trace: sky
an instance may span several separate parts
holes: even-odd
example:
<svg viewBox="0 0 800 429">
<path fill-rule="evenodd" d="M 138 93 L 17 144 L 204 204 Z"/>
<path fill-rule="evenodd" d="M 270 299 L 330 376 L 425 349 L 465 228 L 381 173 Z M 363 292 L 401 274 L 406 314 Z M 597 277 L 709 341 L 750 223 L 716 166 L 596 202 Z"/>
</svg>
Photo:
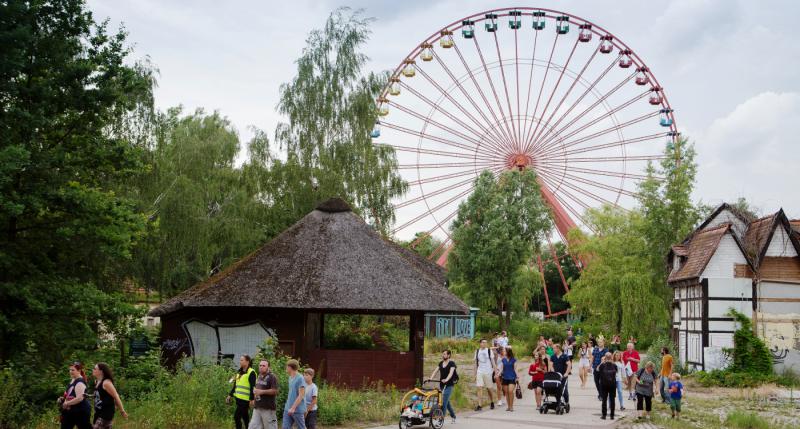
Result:
<svg viewBox="0 0 800 429">
<path fill-rule="evenodd" d="M 783 207 L 790 217 L 800 218 L 800 146 L 795 129 L 800 123 L 800 44 L 797 40 L 796 17 L 800 15 L 800 1 L 699 0 L 598 2 L 564 0 L 527 4 L 555 9 L 583 17 L 611 31 L 642 57 L 661 83 L 675 111 L 677 128 L 695 144 L 699 168 L 694 197 L 710 205 L 745 197 L 764 215 Z M 244 141 L 252 136 L 251 125 L 271 133 L 282 118 L 276 111 L 280 84 L 290 81 L 295 73 L 295 59 L 300 55 L 309 31 L 322 27 L 330 12 L 341 5 L 365 9 L 365 14 L 375 18 L 370 39 L 363 50 L 371 58 L 367 69 L 377 71 L 394 69 L 413 47 L 440 28 L 467 15 L 496 8 L 520 5 L 524 3 L 462 0 L 350 1 L 282 1 L 88 0 L 97 19 L 109 18 L 113 26 L 124 25 L 134 46 L 133 59 L 148 59 L 159 69 L 156 103 L 162 109 L 182 104 L 187 112 L 199 108 L 218 111 L 231 120 Z"/>
</svg>

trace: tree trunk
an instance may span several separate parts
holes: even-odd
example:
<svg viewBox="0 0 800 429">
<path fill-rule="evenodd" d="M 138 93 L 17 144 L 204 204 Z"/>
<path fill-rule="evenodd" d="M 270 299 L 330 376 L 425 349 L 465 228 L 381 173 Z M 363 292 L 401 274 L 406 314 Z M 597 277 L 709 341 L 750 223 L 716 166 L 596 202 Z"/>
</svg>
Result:
<svg viewBox="0 0 800 429">
<path fill-rule="evenodd" d="M 504 299 L 502 297 L 498 297 L 497 300 L 497 313 L 499 326 L 499 330 L 501 331 L 506 329 L 505 322 L 504 318 L 503 317 Z"/>
</svg>

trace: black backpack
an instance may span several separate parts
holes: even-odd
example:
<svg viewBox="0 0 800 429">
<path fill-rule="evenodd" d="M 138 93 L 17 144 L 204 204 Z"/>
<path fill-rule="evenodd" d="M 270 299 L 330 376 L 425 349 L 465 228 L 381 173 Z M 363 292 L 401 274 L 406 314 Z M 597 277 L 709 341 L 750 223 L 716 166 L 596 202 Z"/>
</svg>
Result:
<svg viewBox="0 0 800 429">
<path fill-rule="evenodd" d="M 478 355 L 480 349 L 477 349 L 475 353 L 475 355 L 476 369 L 477 369 L 479 364 Z M 494 357 L 493 356 L 491 348 L 487 348 L 489 360 L 492 361 Z"/>
<path fill-rule="evenodd" d="M 606 362 L 599 366 L 600 374 L 600 380 L 602 385 L 606 387 L 614 386 L 616 383 L 616 378 L 617 368 L 615 364 Z"/>
</svg>

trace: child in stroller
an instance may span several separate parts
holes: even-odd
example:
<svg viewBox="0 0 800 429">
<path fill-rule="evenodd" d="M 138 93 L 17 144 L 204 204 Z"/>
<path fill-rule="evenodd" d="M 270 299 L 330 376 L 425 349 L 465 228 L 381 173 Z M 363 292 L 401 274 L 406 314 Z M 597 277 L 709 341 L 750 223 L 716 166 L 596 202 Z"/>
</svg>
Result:
<svg viewBox="0 0 800 429">
<path fill-rule="evenodd" d="M 539 410 L 542 414 L 547 413 L 548 410 L 554 410 L 558 414 L 570 413 L 570 405 L 562 400 L 562 395 L 567 382 L 567 377 L 557 372 L 552 371 L 545 373 L 542 383 L 542 387 L 545 397 Z"/>
</svg>

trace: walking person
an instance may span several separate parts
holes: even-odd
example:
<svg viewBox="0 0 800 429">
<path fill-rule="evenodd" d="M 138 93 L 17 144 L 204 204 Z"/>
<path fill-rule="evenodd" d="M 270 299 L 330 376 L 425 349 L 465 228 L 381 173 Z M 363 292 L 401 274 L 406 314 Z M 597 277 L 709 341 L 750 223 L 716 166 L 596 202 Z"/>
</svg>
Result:
<svg viewBox="0 0 800 429">
<path fill-rule="evenodd" d="M 278 392 L 278 384 L 277 379 L 270 369 L 269 361 L 265 360 L 261 360 L 259 364 L 259 373 L 255 382 L 253 391 L 254 397 L 252 417 L 249 424 L 248 429 L 277 429 L 276 403 L 276 399 Z"/>
<path fill-rule="evenodd" d="M 617 351 L 621 351 L 621 338 L 620 334 L 615 334 L 612 338 L 611 344 L 610 347 L 610 351 L 613 353 Z"/>
<path fill-rule="evenodd" d="M 591 367 L 589 357 L 591 354 L 587 342 L 582 342 L 579 352 L 579 375 L 581 382 L 581 389 L 585 388 L 586 381 L 588 377 Z"/>
<path fill-rule="evenodd" d="M 111 368 L 105 363 L 99 362 L 94 367 L 92 373 L 96 381 L 95 386 L 95 410 L 93 424 L 93 429 L 111 429 L 116 408 L 118 408 L 122 416 L 127 419 L 128 415 L 124 408 L 119 395 L 113 383 L 114 380 Z"/>
<path fill-rule="evenodd" d="M 612 421 L 615 417 L 615 392 L 617 385 L 617 379 L 618 367 L 612 361 L 613 357 L 612 353 L 608 352 L 602 359 L 602 363 L 596 368 L 599 375 L 601 390 L 602 403 L 601 408 L 601 419 L 605 420 L 609 414 Z"/>
<path fill-rule="evenodd" d="M 311 368 L 306 368 L 303 376 L 305 384 L 305 393 L 304 398 L 306 407 L 305 418 L 306 429 L 316 429 L 318 401 L 318 388 L 313 381 L 315 371 Z"/>
<path fill-rule="evenodd" d="M 535 396 L 535 400 L 537 409 L 541 407 L 542 403 L 542 383 L 544 379 L 544 375 L 549 369 L 547 360 L 541 352 L 535 350 L 533 354 L 534 361 L 529 368 L 529 374 L 531 377 L 531 386 L 533 389 Z"/>
<path fill-rule="evenodd" d="M 490 409 L 494 409 L 495 405 L 492 393 L 495 384 L 493 379 L 496 368 L 495 354 L 489 347 L 486 339 L 480 339 L 479 348 L 475 353 L 476 372 L 477 404 L 475 411 L 482 411 L 482 394 L 484 390 L 487 392 L 488 399 L 490 403 Z"/>
<path fill-rule="evenodd" d="M 667 347 L 662 347 L 661 352 L 662 357 L 659 381 L 659 389 L 662 400 L 665 404 L 670 404 L 670 395 L 668 391 L 668 386 L 670 383 L 670 378 L 673 372 L 673 358 Z"/>
<path fill-rule="evenodd" d="M 498 399 L 497 406 L 503 406 L 503 399 L 505 395 L 505 391 L 502 382 L 503 360 L 505 358 L 506 354 L 505 348 L 498 348 L 496 353 L 495 372 L 495 377 L 494 377 L 496 386 Z"/>
<path fill-rule="evenodd" d="M 430 379 L 434 379 L 435 374 L 439 372 L 440 387 L 442 391 L 442 410 L 445 412 L 450 414 L 453 425 L 456 421 L 456 414 L 450 400 L 455 384 L 458 379 L 456 363 L 451 360 L 451 350 L 445 350 L 442 354 L 442 360 L 431 375 Z"/>
<path fill-rule="evenodd" d="M 624 374 L 625 368 L 622 362 L 622 354 L 619 350 L 613 353 L 612 362 L 617 366 L 616 383 L 616 391 L 619 403 L 619 409 L 621 412 L 625 410 L 623 399 L 623 384 Z"/>
<path fill-rule="evenodd" d="M 69 373 L 71 379 L 59 401 L 61 412 L 60 418 L 61 422 L 61 429 L 72 429 L 76 427 L 79 429 L 90 429 L 91 406 L 87 398 L 87 390 L 86 377 L 81 363 L 76 361 L 69 365 Z"/>
<path fill-rule="evenodd" d="M 504 347 L 504 348 L 509 346 L 509 339 L 506 331 L 501 331 L 500 335 L 497 342 L 498 343 L 498 347 Z"/>
<path fill-rule="evenodd" d="M 672 414 L 672 418 L 679 418 L 681 410 L 681 400 L 684 393 L 684 388 L 680 380 L 681 377 L 679 373 L 676 372 L 671 375 L 668 389 L 670 394 L 670 406 Z"/>
<path fill-rule="evenodd" d="M 622 353 L 623 362 L 626 368 L 625 373 L 627 380 L 629 395 L 628 400 L 635 400 L 634 386 L 633 379 L 635 374 L 638 370 L 638 366 L 640 362 L 640 354 L 634 349 L 634 344 L 632 341 L 627 343 L 626 347 L 626 351 Z"/>
<path fill-rule="evenodd" d="M 646 417 L 649 419 L 652 408 L 652 399 L 654 395 L 655 385 L 657 376 L 654 371 L 655 365 L 652 361 L 648 361 L 644 368 L 640 368 L 634 375 L 636 397 L 637 403 L 637 409 L 639 413 L 638 419 L 642 419 Z"/>
<path fill-rule="evenodd" d="M 564 352 L 559 344 L 555 344 L 554 348 L 554 352 L 550 359 L 549 370 L 560 373 L 562 376 L 563 388 L 562 397 L 565 404 L 569 404 L 568 377 L 571 372 L 572 366 L 572 362 Z"/>
<path fill-rule="evenodd" d="M 226 403 L 230 403 L 233 397 L 235 404 L 234 420 L 236 429 L 243 429 L 248 428 L 250 420 L 249 410 L 250 404 L 254 399 L 253 389 L 255 385 L 257 377 L 256 373 L 252 368 L 252 359 L 249 355 L 245 354 L 240 357 L 240 367 L 233 379 L 233 384 L 229 393 L 226 399 Z"/>
<path fill-rule="evenodd" d="M 599 338 L 597 341 L 597 346 L 593 349 L 592 353 L 593 357 L 592 364 L 592 369 L 595 386 L 598 394 L 598 400 L 602 400 L 602 396 L 600 382 L 599 378 L 600 374 L 596 371 L 606 353 L 608 353 L 608 350 L 605 346 L 605 342 L 603 338 Z"/>
<path fill-rule="evenodd" d="M 517 375 L 515 366 L 516 362 L 512 347 L 507 347 L 505 350 L 506 355 L 503 359 L 502 381 L 507 403 L 507 411 L 513 412 L 514 410 L 513 406 L 515 397 L 515 391 L 517 380 Z"/>
<path fill-rule="evenodd" d="M 299 362 L 294 359 L 289 359 L 286 365 L 286 372 L 288 376 L 288 392 L 283 414 L 282 419 L 282 429 L 291 429 L 296 425 L 298 429 L 305 429 L 305 414 L 306 410 L 305 395 L 305 380 L 299 373 Z"/>
</svg>

